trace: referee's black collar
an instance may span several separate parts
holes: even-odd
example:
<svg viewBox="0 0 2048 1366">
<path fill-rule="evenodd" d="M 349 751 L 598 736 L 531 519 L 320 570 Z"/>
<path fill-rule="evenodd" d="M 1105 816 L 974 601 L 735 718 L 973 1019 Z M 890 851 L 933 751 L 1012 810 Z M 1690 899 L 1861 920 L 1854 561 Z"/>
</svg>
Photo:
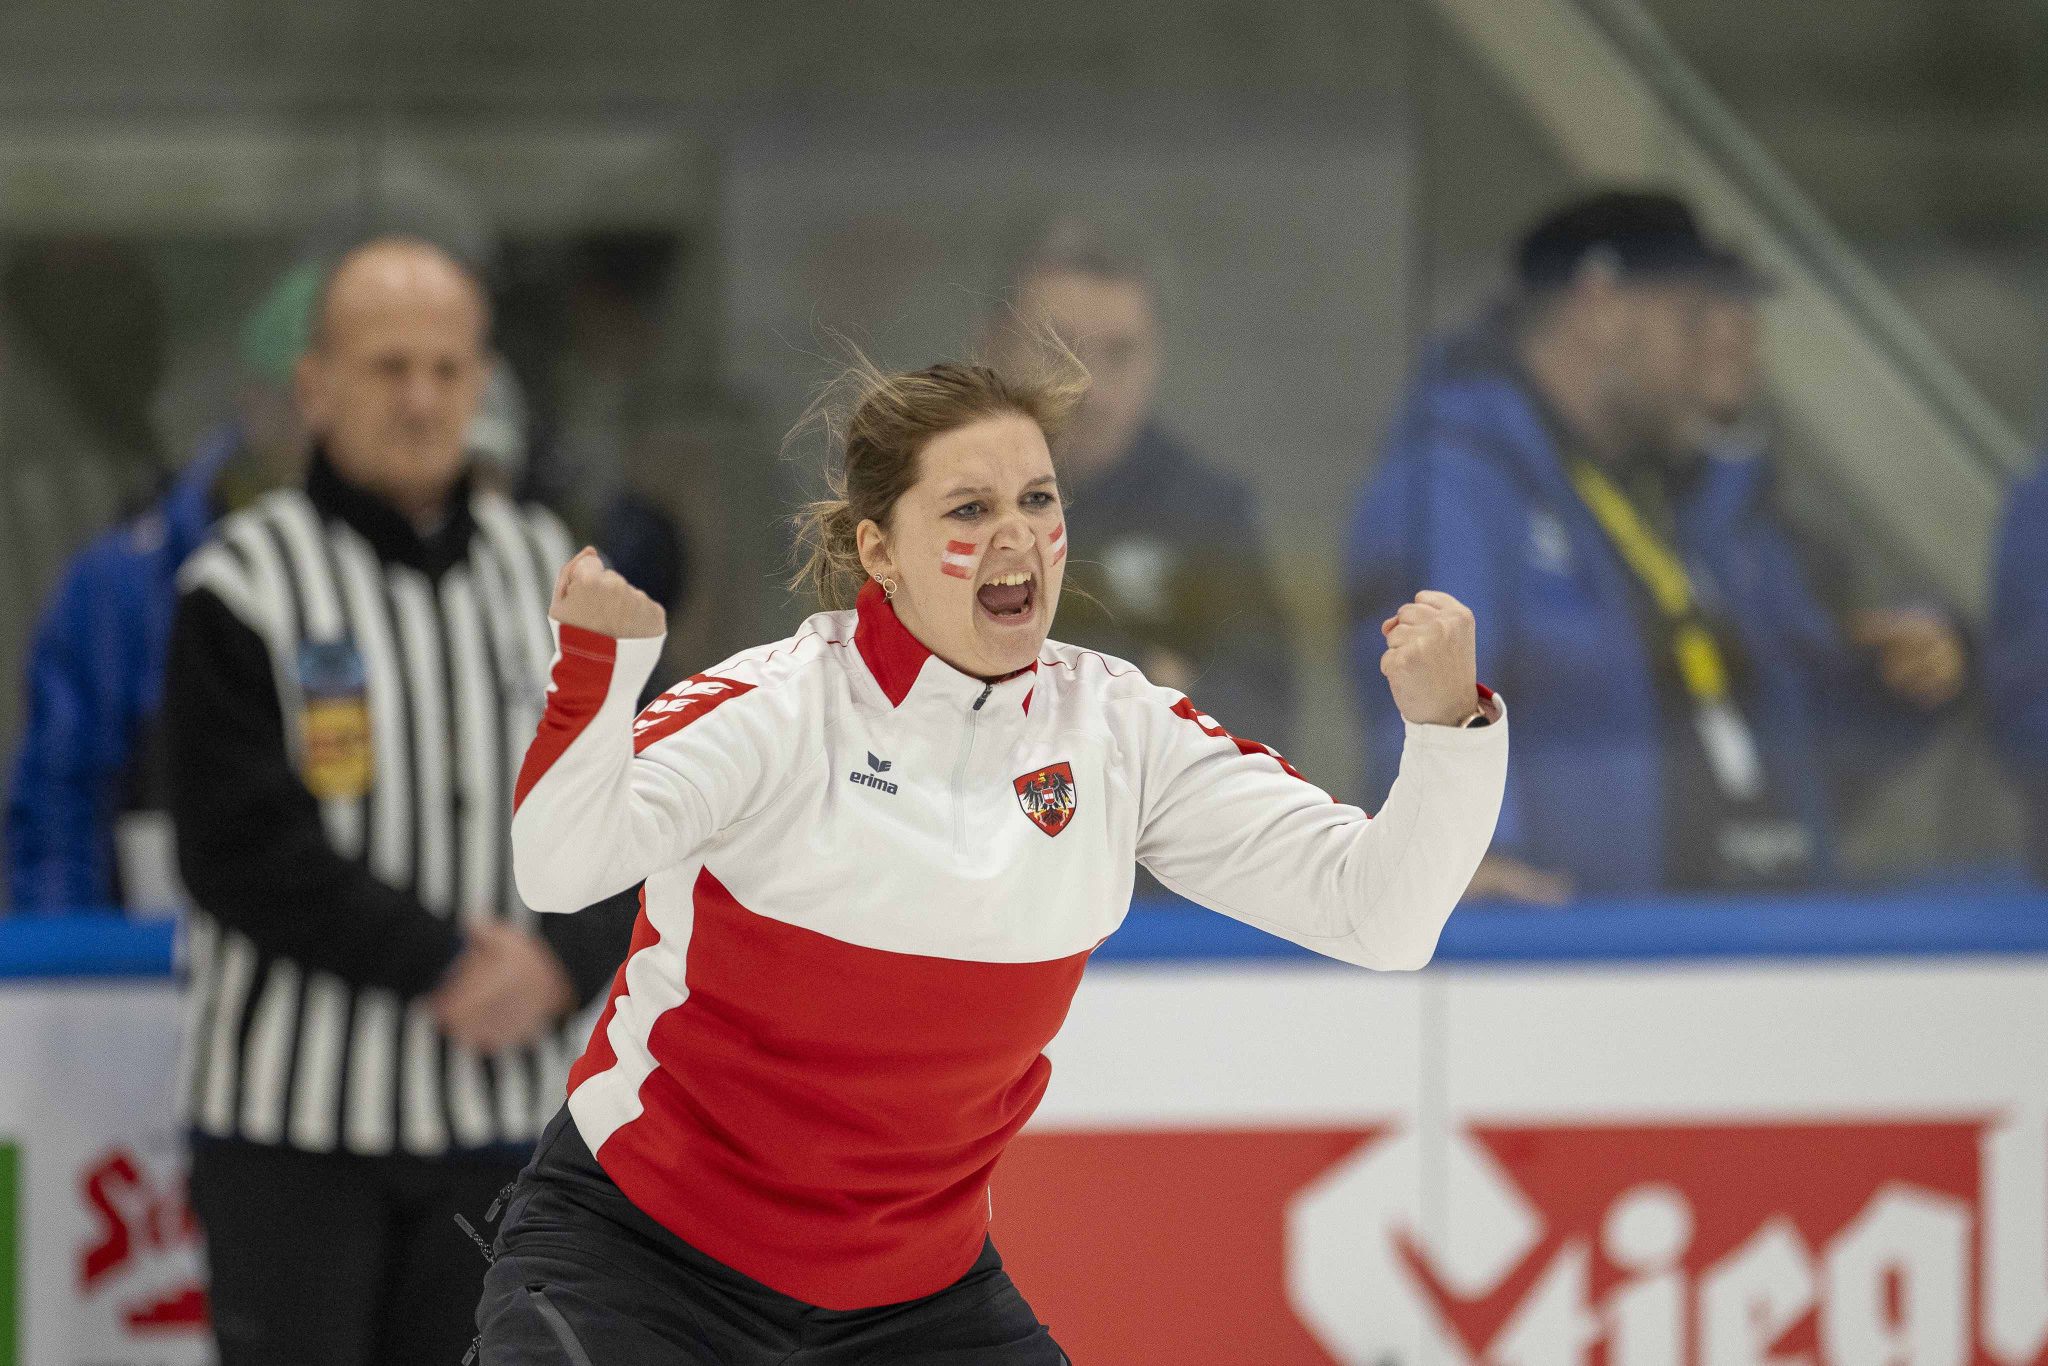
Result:
<svg viewBox="0 0 2048 1366">
<path fill-rule="evenodd" d="M 466 470 L 448 494 L 446 522 L 432 533 L 423 537 L 400 511 L 379 496 L 350 482 L 337 471 L 321 445 L 316 442 L 310 454 L 306 486 L 308 498 L 323 515 L 338 518 L 362 535 L 381 561 L 403 563 L 435 578 L 466 558 L 476 526 L 471 508 L 472 474 Z"/>
</svg>

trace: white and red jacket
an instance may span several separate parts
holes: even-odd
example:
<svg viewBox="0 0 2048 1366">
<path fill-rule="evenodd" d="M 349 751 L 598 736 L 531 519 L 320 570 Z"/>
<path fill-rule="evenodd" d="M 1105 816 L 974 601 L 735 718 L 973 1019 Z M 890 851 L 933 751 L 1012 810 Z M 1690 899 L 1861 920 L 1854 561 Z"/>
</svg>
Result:
<svg viewBox="0 0 2048 1366">
<path fill-rule="evenodd" d="M 1031 669 L 992 684 L 956 671 L 924 649 L 871 584 L 854 611 L 814 615 L 791 639 L 747 652 L 674 688 L 634 720 L 634 702 L 661 649 L 661 639 L 618 640 L 562 625 L 546 715 L 519 778 L 512 841 L 519 892 L 536 911 L 569 912 L 644 879 L 643 910 L 605 1011 L 570 1079 L 568 1105 L 588 1148 L 634 1203 L 691 1245 L 779 1291 L 829 1309 L 868 1307 L 931 1294 L 967 1271 L 985 1239 L 991 1170 L 1045 1092 L 1050 1068 L 1041 1051 L 1061 1026 L 1089 954 L 1126 916 L 1137 861 L 1188 898 L 1332 957 L 1373 968 L 1420 968 L 1488 846 L 1505 785 L 1506 719 L 1472 730 L 1409 725 L 1400 776 L 1377 818 L 1334 801 L 1265 747 L 1235 738 L 1178 693 L 1152 684 L 1127 663 L 1048 640 Z"/>
</svg>

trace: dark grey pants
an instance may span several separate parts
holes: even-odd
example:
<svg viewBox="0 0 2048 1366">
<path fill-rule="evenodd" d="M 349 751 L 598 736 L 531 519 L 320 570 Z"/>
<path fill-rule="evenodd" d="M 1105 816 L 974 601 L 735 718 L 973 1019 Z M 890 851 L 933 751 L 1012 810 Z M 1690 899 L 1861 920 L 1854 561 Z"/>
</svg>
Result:
<svg viewBox="0 0 2048 1366">
<path fill-rule="evenodd" d="M 189 1199 L 203 1227 L 209 1264 L 212 1325 L 222 1366 L 458 1366 L 473 1337 L 470 1312 L 484 1280 L 488 1262 L 456 1217 L 481 1227 L 493 1200 L 519 1173 L 520 1156 L 482 1153 L 457 1160 L 317 1154 L 230 1140 L 194 1140 Z"/>
<path fill-rule="evenodd" d="M 483 1366 L 953 1366 L 1063 1366 L 1067 1359 L 1008 1277 L 992 1243 L 960 1281 L 924 1299 L 857 1311 L 831 1311 L 785 1296 L 692 1248 L 630 1203 L 592 1159 L 565 1110 L 550 1124 L 505 1211 L 477 1314 Z"/>
</svg>

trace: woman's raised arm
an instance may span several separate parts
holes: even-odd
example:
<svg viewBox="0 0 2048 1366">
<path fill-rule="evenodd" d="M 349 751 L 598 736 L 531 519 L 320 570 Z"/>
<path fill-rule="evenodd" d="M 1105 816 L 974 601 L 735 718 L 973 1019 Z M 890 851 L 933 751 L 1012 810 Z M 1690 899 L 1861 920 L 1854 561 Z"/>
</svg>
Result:
<svg viewBox="0 0 2048 1366">
<path fill-rule="evenodd" d="M 585 550 L 563 568 L 552 609 L 558 647 L 545 712 L 515 787 L 512 844 L 514 875 L 522 899 L 537 912 L 575 912 L 685 858 L 733 818 L 754 791 L 765 759 L 743 718 L 704 719 L 723 703 L 754 689 L 743 679 L 700 675 L 672 688 L 635 720 L 636 702 L 664 643 L 662 610 Z"/>
<path fill-rule="evenodd" d="M 1443 926 L 1488 849 L 1504 792 L 1508 748 L 1506 707 L 1473 680 L 1472 615 L 1444 594 L 1425 594 L 1381 628 L 1390 642 L 1383 667 L 1403 712 L 1406 735 L 1399 776 L 1376 818 L 1334 800 L 1265 746 L 1237 738 L 1187 700 L 1163 689 L 1138 702 L 1145 745 L 1145 806 L 1137 856 L 1164 884 L 1209 907 L 1336 959 L 1374 968 L 1411 969 L 1427 964 Z"/>
</svg>

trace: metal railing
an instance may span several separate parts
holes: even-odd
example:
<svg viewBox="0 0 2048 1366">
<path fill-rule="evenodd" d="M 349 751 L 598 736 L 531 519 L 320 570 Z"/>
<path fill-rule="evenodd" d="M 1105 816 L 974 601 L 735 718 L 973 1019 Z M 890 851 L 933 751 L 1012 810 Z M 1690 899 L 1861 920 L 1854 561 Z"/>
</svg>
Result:
<svg viewBox="0 0 2048 1366">
<path fill-rule="evenodd" d="M 1900 379 L 1952 424 L 1964 451 L 1996 479 L 2012 476 L 2025 454 L 2024 440 L 1966 378 L 1861 259 L 1859 254 L 1680 54 L 1635 0 L 1578 0 L 1585 13 L 1633 63 L 1669 113 L 1748 197 L 1752 206 L 1813 278 L 1821 282 L 1895 364 Z"/>
<path fill-rule="evenodd" d="M 2027 459 L 2027 444 L 1949 359 L 1674 47 L 1636 0 L 1428 0 L 1433 9 L 1527 111 L 1574 174 L 1582 179 L 1671 185 L 1687 193 L 1720 228 L 1731 231 L 1779 286 L 1765 310 L 1775 394 L 1787 420 L 1864 518 L 1918 574 L 1971 615 L 1981 615 L 1987 591 L 1983 573 L 2006 481 Z"/>
</svg>

